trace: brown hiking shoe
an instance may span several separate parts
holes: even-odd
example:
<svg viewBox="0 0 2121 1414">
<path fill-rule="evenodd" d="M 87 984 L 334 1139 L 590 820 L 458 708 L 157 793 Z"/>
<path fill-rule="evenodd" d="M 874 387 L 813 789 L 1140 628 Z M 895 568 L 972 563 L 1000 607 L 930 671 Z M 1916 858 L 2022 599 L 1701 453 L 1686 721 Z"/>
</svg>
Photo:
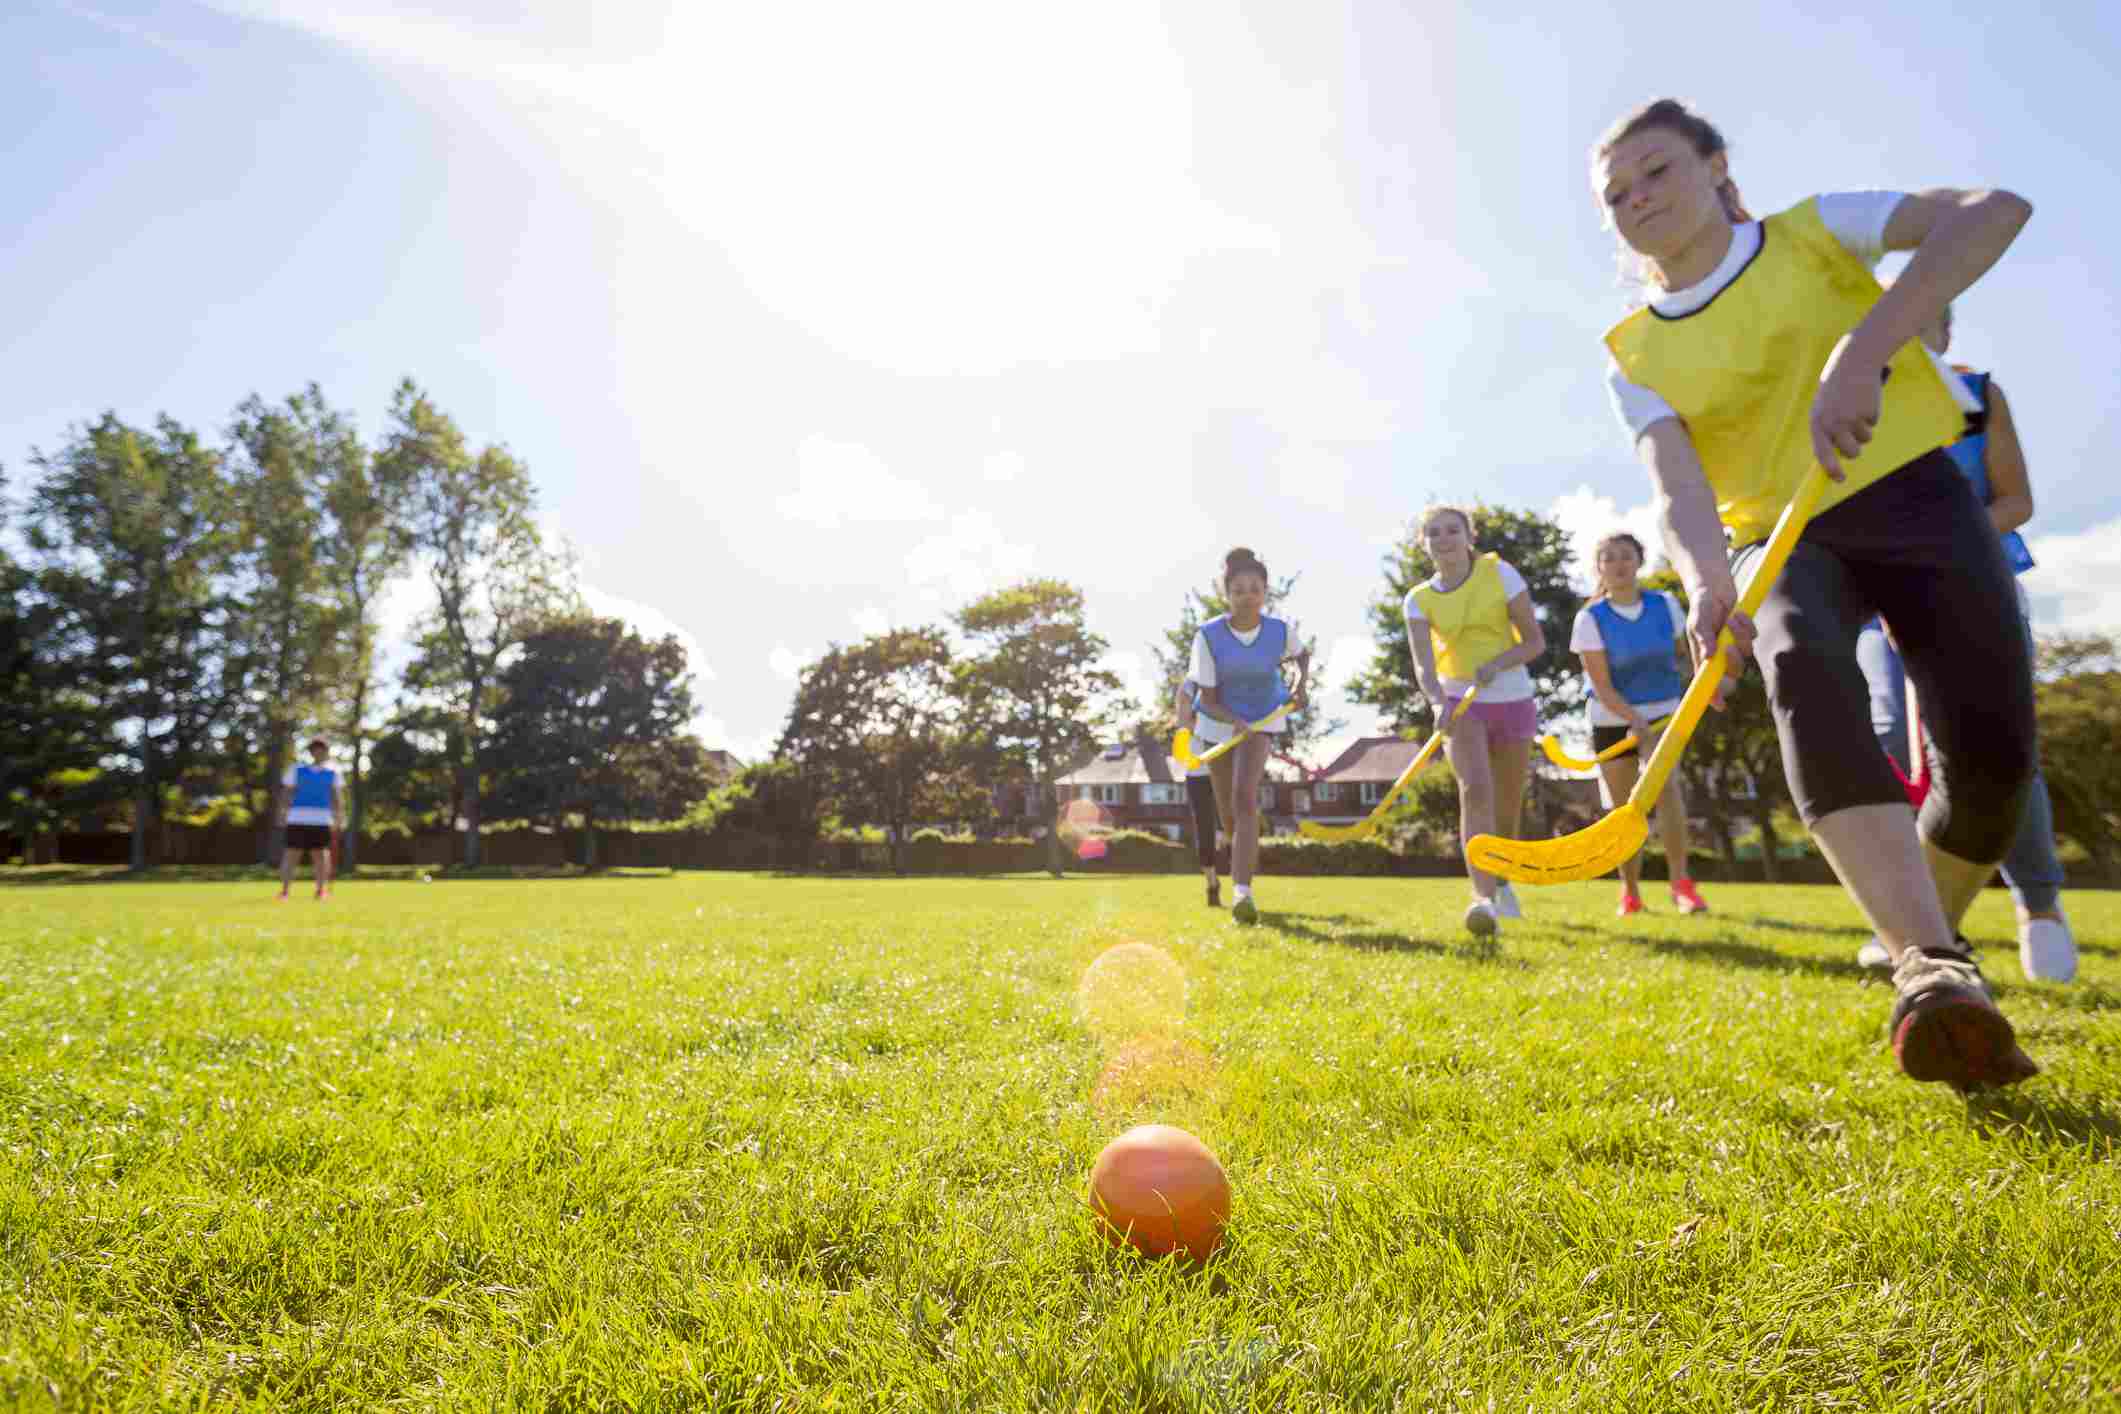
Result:
<svg viewBox="0 0 2121 1414">
<path fill-rule="evenodd" d="M 2017 1043 L 2012 1026 L 1995 1005 L 1976 966 L 1968 956 L 1944 949 L 1905 952 L 1892 975 L 1897 995 L 1888 1025 L 1892 1046 L 1903 1073 L 1917 1081 L 1944 1081 L 1961 1093 L 2013 1084 L 2037 1074 L 2038 1067 Z"/>
</svg>

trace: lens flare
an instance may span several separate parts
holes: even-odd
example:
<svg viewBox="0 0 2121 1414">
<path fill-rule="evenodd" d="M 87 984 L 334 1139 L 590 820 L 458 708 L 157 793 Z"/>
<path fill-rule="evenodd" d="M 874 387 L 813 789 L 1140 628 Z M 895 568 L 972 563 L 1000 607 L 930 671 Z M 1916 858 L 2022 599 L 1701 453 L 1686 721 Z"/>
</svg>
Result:
<svg viewBox="0 0 2121 1414">
<path fill-rule="evenodd" d="M 1078 985 L 1078 1001 L 1086 1028 L 1108 1044 L 1124 1039 L 1174 1034 L 1184 1025 L 1186 978 L 1182 966 L 1163 949 L 1144 943 L 1125 943 L 1108 948 L 1093 961 Z"/>
<path fill-rule="evenodd" d="M 1064 802 L 1056 822 L 1056 829 L 1064 847 L 1074 853 L 1079 860 L 1088 861 L 1104 858 L 1108 851 L 1107 838 L 1113 831 L 1113 816 L 1105 807 L 1091 800 L 1078 799 Z"/>
</svg>

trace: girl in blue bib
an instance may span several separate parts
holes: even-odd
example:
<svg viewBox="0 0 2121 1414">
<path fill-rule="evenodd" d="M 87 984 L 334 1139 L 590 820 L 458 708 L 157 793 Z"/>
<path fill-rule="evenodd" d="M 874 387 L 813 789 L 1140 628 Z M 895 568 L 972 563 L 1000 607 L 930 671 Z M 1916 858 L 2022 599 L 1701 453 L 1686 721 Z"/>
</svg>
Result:
<svg viewBox="0 0 2121 1414">
<path fill-rule="evenodd" d="M 1640 743 L 1635 749 L 1599 764 L 1608 807 L 1629 797 L 1647 749 L 1654 749 L 1657 736 L 1650 723 L 1672 714 L 1686 690 L 1691 670 L 1684 639 L 1684 614 L 1668 594 L 1639 588 L 1637 578 L 1645 559 L 1642 543 L 1632 534 L 1618 531 L 1599 540 L 1595 553 L 1600 592 L 1576 617 L 1569 646 L 1583 662 L 1594 748 L 1600 753 L 1634 734 Z M 1708 911 L 1690 876 L 1686 814 L 1679 774 L 1673 771 L 1655 807 L 1670 868 L 1670 889 L 1675 907 L 1684 914 Z M 1623 888 L 1618 913 L 1622 918 L 1641 912 L 1640 882 L 1641 857 L 1638 851 L 1621 866 Z"/>
<path fill-rule="evenodd" d="M 1225 556 L 1221 578 L 1229 612 L 1204 624 L 1194 638 L 1191 675 L 1199 690 L 1199 716 L 1224 726 L 1204 733 L 1203 740 L 1224 740 L 1242 725 L 1258 722 L 1288 702 L 1300 711 L 1306 700 L 1309 653 L 1298 645 L 1286 621 L 1264 614 L 1269 579 L 1265 565 L 1249 548 L 1237 547 Z M 1259 917 L 1251 886 L 1258 854 L 1260 787 L 1274 741 L 1284 730 L 1279 724 L 1250 735 L 1209 765 L 1221 818 L 1233 822 L 1230 872 L 1234 883 L 1233 919 L 1249 925 Z M 1284 682 L 1281 664 L 1294 658 L 1300 674 L 1293 693 Z"/>
</svg>

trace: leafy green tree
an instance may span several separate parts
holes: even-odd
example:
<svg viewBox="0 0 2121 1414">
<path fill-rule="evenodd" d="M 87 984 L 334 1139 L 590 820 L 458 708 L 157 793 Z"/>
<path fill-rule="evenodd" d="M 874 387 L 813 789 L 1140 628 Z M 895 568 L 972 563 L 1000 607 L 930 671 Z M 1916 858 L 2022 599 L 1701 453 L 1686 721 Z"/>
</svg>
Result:
<svg viewBox="0 0 2121 1414">
<path fill-rule="evenodd" d="M 986 767 L 1012 770 L 1030 778 L 1035 799 L 1050 801 L 1052 780 L 1097 747 L 1104 732 L 1124 716 L 1130 705 L 1120 698 L 1122 684 L 1116 675 L 1098 665 L 1109 644 L 1086 628 L 1082 592 L 1060 580 L 1034 579 L 983 596 L 956 614 L 954 622 L 972 644 L 976 656 L 955 664 L 957 689 L 964 708 L 964 733 Z M 1056 877 L 1065 871 L 1058 830 L 1048 830 L 1049 868 Z"/>
<path fill-rule="evenodd" d="M 27 540 L 39 559 L 39 586 L 80 642 L 92 673 L 80 685 L 95 702 L 103 766 L 98 789 L 124 792 L 133 806 L 132 868 L 146 868 L 150 829 L 161 817 L 164 796 L 204 757 L 229 705 L 223 651 L 228 612 L 224 589 L 237 521 L 220 458 L 190 430 L 165 416 L 147 433 L 106 414 L 51 455 L 32 453 L 41 476 L 27 508 Z"/>
<path fill-rule="evenodd" d="M 1558 522 L 1534 512 L 1480 505 L 1471 508 L 1475 545 L 1480 553 L 1495 552 L 1522 574 L 1546 640 L 1546 650 L 1529 667 L 1542 717 L 1575 708 L 1583 698 L 1577 664 L 1566 644 L 1581 599 L 1568 580 L 1570 545 L 1568 533 Z M 1382 558 L 1383 586 L 1368 608 L 1374 646 L 1371 664 L 1349 686 L 1352 699 L 1375 706 L 1395 730 L 1426 734 L 1433 729 L 1432 712 L 1419 693 L 1402 608 L 1406 593 L 1436 572 L 1421 541 L 1418 517 Z"/>
<path fill-rule="evenodd" d="M 2110 879 L 2121 873 L 2121 753 L 2114 748 L 2121 742 L 2121 655 L 2112 634 L 2056 634 L 2041 638 L 2037 698 L 2041 762 L 2054 810 L 2056 832 L 2077 841 Z"/>
<path fill-rule="evenodd" d="M 376 673 L 376 602 L 385 589 L 407 570 L 414 542 L 411 495 L 415 458 L 372 457 L 349 424 L 335 416 L 317 419 L 312 429 L 324 478 L 323 493 L 326 518 L 319 550 L 323 575 L 334 596 L 340 648 L 333 685 L 349 763 L 350 828 L 343 846 L 345 871 L 356 870 L 367 805 L 364 770 Z"/>
<path fill-rule="evenodd" d="M 650 642 L 619 620 L 584 615 L 550 621 L 526 635 L 518 655 L 502 669 L 492 757 L 506 766 L 496 774 L 493 808 L 509 816 L 556 823 L 571 815 L 582 823 L 584 868 L 594 867 L 598 822 L 678 819 L 707 794 L 706 748 L 683 730 L 695 711 L 685 650 L 674 635 Z"/>
<path fill-rule="evenodd" d="M 816 784 L 822 804 L 845 820 L 890 826 L 896 843 L 898 867 L 903 871 L 908 834 L 915 820 L 962 820 L 983 816 L 989 805 L 963 732 L 964 709 L 957 688 L 950 646 L 940 628 L 891 629 L 847 647 L 836 646 L 800 672 L 795 697 L 775 755 L 793 764 Z"/>
<path fill-rule="evenodd" d="M 537 624 L 576 607 L 563 567 L 542 545 L 534 522 L 535 490 L 523 465 L 501 447 L 470 453 L 459 428 L 408 380 L 396 390 L 384 445 L 378 455 L 386 476 L 410 489 L 413 544 L 426 560 L 436 602 L 404 678 L 408 689 L 446 704 L 459 720 L 459 799 L 464 821 L 466 865 L 480 864 L 480 825 L 502 663 Z"/>
<path fill-rule="evenodd" d="M 236 530 L 225 663 L 236 700 L 226 730 L 250 779 L 253 814 L 260 824 L 260 859 L 267 863 L 278 857 L 278 814 L 265 806 L 285 771 L 294 737 L 305 721 L 319 721 L 338 655 L 338 607 L 322 552 L 326 522 L 325 492 L 334 470 L 326 459 L 357 445 L 343 416 L 331 409 L 314 383 L 279 406 L 270 406 L 254 395 L 237 407 L 226 463 Z"/>
<path fill-rule="evenodd" d="M 92 771 L 98 755 L 99 739 L 95 702 L 81 687 L 90 676 L 80 640 L 55 604 L 39 590 L 35 573 L 9 556 L 4 540 L 0 540 L 0 829 L 20 833 L 28 862 L 36 862 L 38 838 L 55 827 L 64 793 L 64 773 Z M 0 529 L 5 527 L 9 507 L 4 477 L 0 475 Z"/>
</svg>

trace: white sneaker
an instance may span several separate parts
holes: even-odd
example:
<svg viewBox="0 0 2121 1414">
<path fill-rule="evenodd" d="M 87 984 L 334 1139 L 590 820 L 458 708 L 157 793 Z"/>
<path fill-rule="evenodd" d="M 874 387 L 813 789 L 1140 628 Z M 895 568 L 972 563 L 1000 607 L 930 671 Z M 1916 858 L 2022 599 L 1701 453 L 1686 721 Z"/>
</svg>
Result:
<svg viewBox="0 0 2121 1414">
<path fill-rule="evenodd" d="M 1866 969 L 1887 972 L 1893 971 L 1893 961 L 1882 940 L 1874 936 L 1860 947 L 1856 955 L 1857 964 Z"/>
<path fill-rule="evenodd" d="M 1521 919 L 1523 915 L 1522 909 L 1511 882 L 1502 882 L 1494 898 L 1495 910 L 1498 917 L 1506 919 Z"/>
<path fill-rule="evenodd" d="M 1464 922 L 1468 932 L 1477 937 L 1485 938 L 1495 936 L 1500 930 L 1496 906 L 1489 900 L 1476 898 L 1468 908 L 1464 916 Z"/>
<path fill-rule="evenodd" d="M 2066 922 L 2052 919 L 2030 918 L 2021 922 L 2019 933 L 2019 953 L 2022 971 L 2028 980 L 2068 982 L 2074 979 L 2077 965 L 2077 951 L 2073 936 Z"/>
</svg>

